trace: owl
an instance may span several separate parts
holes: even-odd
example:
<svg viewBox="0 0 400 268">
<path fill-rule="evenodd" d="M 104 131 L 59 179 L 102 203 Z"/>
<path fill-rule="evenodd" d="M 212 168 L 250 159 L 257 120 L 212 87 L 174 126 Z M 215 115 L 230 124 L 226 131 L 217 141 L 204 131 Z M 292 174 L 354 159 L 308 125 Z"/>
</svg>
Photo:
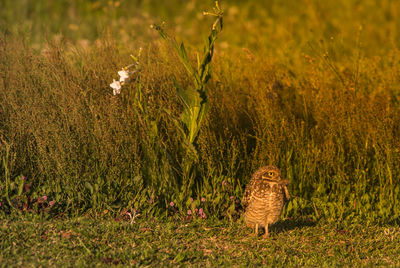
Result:
<svg viewBox="0 0 400 268">
<path fill-rule="evenodd" d="M 276 222 L 280 217 L 285 203 L 290 197 L 288 189 L 289 181 L 282 178 L 280 170 L 276 167 L 272 166 L 266 166 L 259 169 L 253 174 L 251 179 L 245 190 L 242 202 L 244 209 L 244 218 L 247 226 L 255 229 L 256 236 L 258 233 L 258 227 L 265 227 L 265 237 L 269 236 L 268 225 Z"/>
</svg>

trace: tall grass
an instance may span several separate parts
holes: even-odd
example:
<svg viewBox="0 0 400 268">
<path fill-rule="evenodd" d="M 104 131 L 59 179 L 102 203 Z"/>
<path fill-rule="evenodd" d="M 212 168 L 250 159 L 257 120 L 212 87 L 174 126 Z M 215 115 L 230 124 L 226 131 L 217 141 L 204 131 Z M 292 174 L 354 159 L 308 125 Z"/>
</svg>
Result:
<svg viewBox="0 0 400 268">
<path fill-rule="evenodd" d="M 309 42 L 302 52 L 295 48 L 292 55 L 283 55 L 277 44 L 270 50 L 262 49 L 257 52 L 233 46 L 225 49 L 216 45 L 211 79 L 207 82 L 209 110 L 198 132 L 196 143 L 198 158 L 196 165 L 198 180 L 190 188 L 193 199 L 182 197 L 182 189 L 176 185 L 185 154 L 179 132 L 171 117 L 179 118 L 184 109 L 177 95 L 173 76 L 182 88 L 191 88 L 192 81 L 177 55 L 171 54 L 169 45 L 153 41 L 143 49 L 141 60 L 141 78 L 142 100 L 148 111 L 145 115 L 132 101 L 138 84 L 129 84 L 120 96 L 113 96 L 108 84 L 118 69 L 129 64 L 129 44 L 122 48 L 119 40 L 108 37 L 86 47 L 75 46 L 64 40 L 50 42 L 41 53 L 33 50 L 27 40 L 15 34 L 2 33 L 0 39 L 0 106 L 1 168 L 0 211 L 47 210 L 54 214 L 78 214 L 89 211 L 96 215 L 134 210 L 145 214 L 200 216 L 219 216 L 236 217 L 242 191 L 252 172 L 261 165 L 274 164 L 281 168 L 284 176 L 290 180 L 292 198 L 285 211 L 285 217 L 305 216 L 336 221 L 361 220 L 387 222 L 398 220 L 400 209 L 399 203 L 400 117 L 398 83 L 400 76 L 398 49 L 395 44 L 383 46 L 382 56 L 367 57 L 366 53 L 373 49 L 367 44 L 353 46 L 330 37 L 318 42 L 296 35 L 303 43 Z M 221 43 L 230 39 L 229 11 L 226 30 L 221 37 Z M 314 23 L 308 9 L 306 15 L 292 14 L 295 19 L 306 16 L 308 23 Z M 188 53 L 188 61 L 195 65 L 196 56 Z M 157 135 L 149 135 L 149 127 L 157 129 Z M 370 41 L 360 31 L 360 39 Z M 278 15 L 289 11 L 275 10 Z M 205 214 L 194 214 L 201 209 Z M 279 31 L 276 38 L 283 38 Z"/>
</svg>

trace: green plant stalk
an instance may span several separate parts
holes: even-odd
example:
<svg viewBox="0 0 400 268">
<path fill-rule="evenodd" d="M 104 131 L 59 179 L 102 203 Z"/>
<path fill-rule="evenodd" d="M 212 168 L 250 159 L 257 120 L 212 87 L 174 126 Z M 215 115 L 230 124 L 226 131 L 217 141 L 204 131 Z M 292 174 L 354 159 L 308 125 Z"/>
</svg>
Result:
<svg viewBox="0 0 400 268">
<path fill-rule="evenodd" d="M 174 81 L 178 96 L 183 106 L 183 110 L 179 121 L 173 119 L 178 128 L 183 140 L 182 146 L 185 152 L 184 160 L 182 164 L 183 178 L 182 186 L 184 191 L 187 192 L 192 188 L 196 174 L 194 166 L 198 159 L 196 142 L 201 125 L 205 118 L 209 109 L 208 91 L 206 85 L 211 76 L 211 65 L 214 49 L 214 44 L 223 27 L 223 13 L 219 7 L 218 2 L 216 2 L 216 6 L 213 13 L 203 13 L 206 15 L 211 15 L 217 17 L 212 26 L 211 31 L 205 45 L 202 60 L 197 57 L 197 69 L 193 68 L 190 62 L 183 42 L 179 44 L 175 39 L 168 36 L 162 27 L 156 25 L 152 25 L 158 32 L 162 38 L 170 43 L 190 76 L 193 80 L 193 88 L 183 89 L 174 78 Z M 172 114 L 168 112 L 169 116 Z"/>
</svg>

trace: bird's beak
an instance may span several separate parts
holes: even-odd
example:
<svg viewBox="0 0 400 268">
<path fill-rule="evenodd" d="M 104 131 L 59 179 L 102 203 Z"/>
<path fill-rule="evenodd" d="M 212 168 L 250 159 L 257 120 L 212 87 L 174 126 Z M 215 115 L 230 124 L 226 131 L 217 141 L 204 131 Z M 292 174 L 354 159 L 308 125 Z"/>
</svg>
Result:
<svg viewBox="0 0 400 268">
<path fill-rule="evenodd" d="M 261 176 L 262 179 L 268 181 L 272 182 L 276 180 L 273 180 L 270 178 L 266 176 Z"/>
</svg>

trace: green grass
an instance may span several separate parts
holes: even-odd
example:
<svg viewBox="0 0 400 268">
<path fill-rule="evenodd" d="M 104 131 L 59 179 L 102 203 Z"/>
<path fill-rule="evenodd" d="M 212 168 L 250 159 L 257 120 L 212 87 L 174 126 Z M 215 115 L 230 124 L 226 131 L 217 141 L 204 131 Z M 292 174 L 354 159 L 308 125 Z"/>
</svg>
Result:
<svg viewBox="0 0 400 268">
<path fill-rule="evenodd" d="M 275 260 L 293 265 L 371 264 L 396 265 L 396 244 L 400 214 L 400 66 L 398 29 L 400 25 L 399 3 L 392 1 L 325 1 L 323 5 L 316 1 L 232 1 L 219 3 L 225 12 L 223 29 L 213 45 L 201 51 L 215 19 L 201 14 L 214 6 L 214 1 L 168 1 L 168 5 L 160 1 L 19 1 L 3 0 L 0 9 L 0 216 L 4 222 L 1 241 L 3 263 L 19 258 L 22 265 L 35 264 L 40 254 L 73 264 L 84 264 L 115 262 L 153 265 L 165 258 L 171 262 L 226 264 L 261 263 L 263 254 L 274 256 L 265 263 Z M 284 177 L 290 181 L 289 189 L 292 197 L 283 212 L 284 223 L 277 225 L 269 242 L 246 237 L 249 232 L 242 228 L 240 199 L 253 171 L 266 164 L 279 165 Z M 131 53 L 136 56 L 142 46 L 136 80 L 123 86 L 121 94 L 114 96 L 109 86 L 121 68 L 132 63 Z M 177 43 L 167 44 L 150 25 L 164 25 L 166 35 L 177 38 Z M 111 221 L 128 213 L 140 213 L 138 220 L 133 226 L 124 221 Z M 195 107 L 185 107 L 189 100 L 205 108 L 199 117 Z M 104 235 L 114 242 L 113 246 L 97 245 Z M 41 241 L 36 226 L 50 230 Z M 194 214 L 194 220 L 174 226 L 174 221 L 189 218 Z M 177 45 L 178 54 L 173 53 L 174 44 L 185 43 L 185 52 Z M 237 248 L 243 259 L 231 254 L 230 248 Z M 32 255 L 22 245 L 36 245 Z M 316 225 L 306 225 L 298 219 L 311 219 Z M 186 245 L 188 252 L 177 255 L 176 251 Z M 136 237 L 138 250 L 129 251 Z M 168 243 L 155 246 L 160 236 Z M 198 64 L 198 56 L 203 56 L 206 64 Z M 200 83 L 188 70 L 203 78 Z M 174 228 L 178 235 L 167 235 Z M 83 215 L 90 215 L 94 220 L 84 219 Z M 122 240 L 115 234 L 126 233 Z M 224 242 L 214 244 L 214 237 Z M 69 229 L 75 232 L 63 236 Z M 17 239 L 14 246 L 10 236 Z"/>
<path fill-rule="evenodd" d="M 174 266 L 179 265 L 188 266 L 256 266 L 260 265 L 277 266 L 315 266 L 321 267 L 344 266 L 369 266 L 373 265 L 396 266 L 400 264 L 398 256 L 400 252 L 400 228 L 396 226 L 386 226 L 355 224 L 340 226 L 305 221 L 287 220 L 273 226 L 270 239 L 252 236 L 250 229 L 244 227 L 242 222 L 217 221 L 213 220 L 178 221 L 137 218 L 133 225 L 127 221 L 104 219 L 92 219 L 84 216 L 79 218 L 61 219 L 42 221 L 38 218 L 15 218 L 2 220 L 0 226 L 1 250 L 0 259 L 3 265 L 8 267 L 21 266 L 89 266 L 114 264 L 140 266 Z"/>
</svg>

